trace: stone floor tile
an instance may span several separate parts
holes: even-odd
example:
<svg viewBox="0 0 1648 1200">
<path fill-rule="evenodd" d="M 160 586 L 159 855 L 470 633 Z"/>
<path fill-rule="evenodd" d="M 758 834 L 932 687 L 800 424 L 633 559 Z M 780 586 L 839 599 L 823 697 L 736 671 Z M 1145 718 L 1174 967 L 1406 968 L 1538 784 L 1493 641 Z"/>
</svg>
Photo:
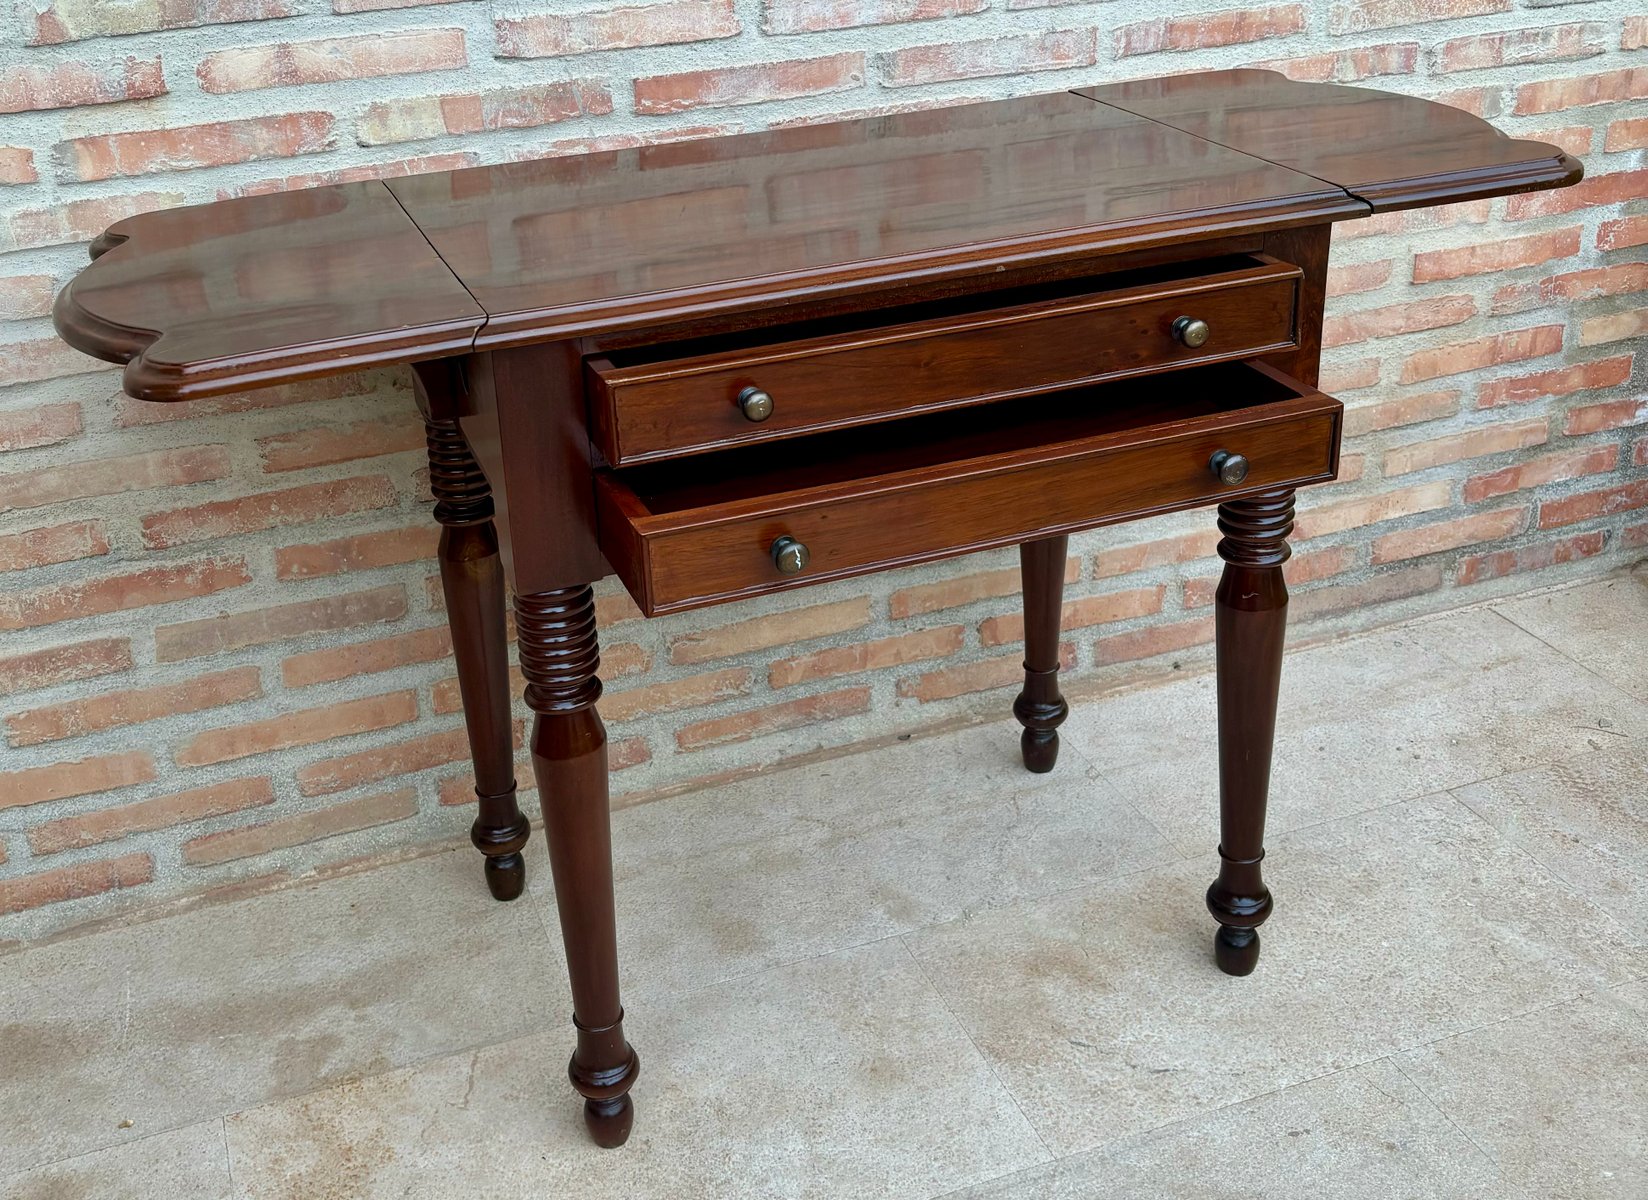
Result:
<svg viewBox="0 0 1648 1200">
<path fill-rule="evenodd" d="M 1018 762 L 1018 727 L 995 725 L 902 744 L 619 812 L 614 819 L 616 888 L 625 983 L 631 997 L 696 987 L 888 936 L 1025 896 L 1043 895 L 1179 857 L 1166 841 L 1075 754 L 1067 754 L 1050 775 L 1031 775 Z M 531 893 L 556 929 L 549 874 L 534 872 Z"/>
<path fill-rule="evenodd" d="M 1612 741 L 1602 749 L 1542 767 L 1516 772 L 1456 790 L 1456 797 L 1545 866 L 1554 875 L 1612 915 L 1639 943 L 1648 944 L 1648 740 Z"/>
<path fill-rule="evenodd" d="M 1648 983 L 1639 981 L 1414 1049 L 1397 1058 L 1402 1069 L 1451 1120 L 1498 1165 L 1503 1177 L 1543 1200 L 1639 1200 L 1648 1194 Z"/>
<path fill-rule="evenodd" d="M 0 1194 L 11 1200 L 228 1200 L 232 1197 L 227 1151 L 221 1120 L 213 1119 L 38 1167 L 10 1177 L 0 1177 Z"/>
<path fill-rule="evenodd" d="M 1573 588 L 1505 600 L 1495 605 L 1495 610 L 1552 647 L 1600 675 L 1639 699 L 1648 700 L 1648 563 L 1633 571 L 1596 580 Z"/>
<path fill-rule="evenodd" d="M 781 968 L 634 1011 L 628 1025 L 642 1057 L 634 1135 L 621 1151 L 599 1151 L 586 1140 L 577 1100 L 566 1083 L 567 1033 L 534 1036 L 237 1114 L 227 1120 L 234 1176 L 244 1200 L 294 1200 L 325 1195 L 408 1198 L 576 1196 L 582 1200 L 705 1197 L 924 1197 L 1045 1160 L 1046 1151 L 896 938 Z"/>
<path fill-rule="evenodd" d="M 1269 829 L 1274 833 L 1567 757 L 1600 739 L 1648 734 L 1648 707 L 1488 609 L 1460 612 L 1299 651 L 1284 663 L 1270 801 Z M 1134 806 L 1186 853 L 1214 850 L 1218 843 L 1216 708 L 1211 674 L 1103 699 L 1077 708 L 1064 729 Z"/>
<path fill-rule="evenodd" d="M 1276 902 L 1256 974 L 1241 980 L 1224 976 L 1211 963 L 1211 923 L 1201 897 L 1216 868 L 1212 856 L 906 935 L 906 942 L 1056 1155 L 1083 1150 L 1587 991 L 1625 981 L 1644 970 L 1645 956 L 1605 914 L 1564 888 L 1462 806 L 1444 795 L 1405 802 L 1294 832 L 1272 842 L 1266 871 Z"/>
<path fill-rule="evenodd" d="M 1100 1150 L 1072 1156 L 951 1194 L 944 1200 L 1257 1200 L 1261 1198 L 1331 1198 L 1335 1200 L 1507 1200 L 1507 1190 L 1490 1161 L 1387 1059 L 1310 1081 Z"/>
<path fill-rule="evenodd" d="M 0 958 L 0 1174 L 135 1139 L 283 1096 L 542 1028 L 565 990 L 540 921 L 531 906 L 498 904 L 486 893 L 473 852 L 454 852 L 198 910 L 141 925 L 114 928 Z"/>
</svg>

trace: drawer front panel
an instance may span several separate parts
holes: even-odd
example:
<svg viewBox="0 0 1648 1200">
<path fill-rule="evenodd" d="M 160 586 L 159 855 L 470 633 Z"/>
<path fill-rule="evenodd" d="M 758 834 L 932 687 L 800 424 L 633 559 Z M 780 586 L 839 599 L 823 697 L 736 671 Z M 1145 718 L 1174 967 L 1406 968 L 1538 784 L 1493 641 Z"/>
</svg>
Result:
<svg viewBox="0 0 1648 1200">
<path fill-rule="evenodd" d="M 1065 298 L 901 326 L 633 366 L 593 358 L 588 365 L 594 439 L 609 463 L 623 465 L 1192 365 L 1243 358 L 1294 347 L 1299 270 L 1286 264 L 1264 261 L 1255 266 L 1192 279 Z M 771 414 L 756 423 L 745 416 L 738 399 L 749 388 L 771 396 Z M 1176 336 L 1173 325 L 1181 316 L 1205 323 L 1209 336 L 1197 347 Z"/>
<path fill-rule="evenodd" d="M 1341 408 L 1333 399 L 1310 392 L 1299 399 L 1235 413 L 1190 429 L 1169 427 L 1120 443 L 1113 436 L 1090 446 L 1064 446 L 1002 466 L 973 462 L 916 473 L 920 478 L 877 477 L 816 497 L 796 494 L 655 517 L 615 473 L 600 479 L 601 537 L 606 554 L 648 614 L 671 611 L 1242 496 L 1270 488 L 1326 481 L 1336 474 Z M 811 559 L 800 575 L 780 575 L 772 557 L 773 542 L 784 536 L 804 543 Z M 1219 449 L 1247 456 L 1250 470 L 1240 486 L 1225 486 L 1210 469 L 1209 461 Z"/>
</svg>

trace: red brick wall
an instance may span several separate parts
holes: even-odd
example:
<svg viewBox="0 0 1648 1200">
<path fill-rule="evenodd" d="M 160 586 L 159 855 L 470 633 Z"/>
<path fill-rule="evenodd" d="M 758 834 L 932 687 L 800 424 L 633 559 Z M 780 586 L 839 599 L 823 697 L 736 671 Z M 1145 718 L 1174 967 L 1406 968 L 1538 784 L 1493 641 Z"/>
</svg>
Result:
<svg viewBox="0 0 1648 1200">
<path fill-rule="evenodd" d="M 120 398 L 116 374 L 57 343 L 46 318 L 53 293 L 84 260 L 84 242 L 122 214 L 221 196 L 645 142 L 1215 66 L 1265 62 L 1304 79 L 1354 81 L 1439 98 L 1582 155 L 1589 175 L 1580 188 L 1341 225 L 1332 280 L 1324 380 L 1351 408 L 1343 480 L 1305 498 L 1291 575 L 1298 638 L 1605 570 L 1648 554 L 1648 402 L 1634 355 L 1648 322 L 1647 20 L 1623 0 L 1329 0 L 1188 13 L 1159 0 L 657 0 L 648 4 L 320 0 L 29 0 L 0 16 L 0 788 L 0 944 L 123 910 L 301 874 L 460 837 L 469 819 L 464 739 L 429 556 L 434 535 L 406 374 L 385 372 L 168 408 Z M 602 599 L 616 791 L 628 802 L 663 797 L 672 787 L 984 712 L 1005 714 L 1020 659 L 1014 556 L 1000 552 L 688 617 L 643 623 L 609 580 Z M 1066 664 L 1080 686 L 1097 687 L 1206 659 L 1215 564 L 1210 517 L 1196 514 L 1076 539 L 1069 568 Z"/>
</svg>

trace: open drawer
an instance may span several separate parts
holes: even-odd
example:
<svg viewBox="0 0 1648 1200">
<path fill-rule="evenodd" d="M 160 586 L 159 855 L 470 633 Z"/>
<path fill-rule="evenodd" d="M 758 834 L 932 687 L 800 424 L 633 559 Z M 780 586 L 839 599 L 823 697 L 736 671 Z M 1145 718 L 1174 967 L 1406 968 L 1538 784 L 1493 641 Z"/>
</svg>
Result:
<svg viewBox="0 0 1648 1200">
<path fill-rule="evenodd" d="M 1338 401 L 1263 364 L 1233 363 L 931 415 L 860 429 L 596 474 L 602 551 L 646 614 L 653 615 L 1224 500 L 1269 489 L 1330 480 L 1336 476 L 1342 407 Z"/>
<path fill-rule="evenodd" d="M 1280 351 L 1295 346 L 1300 269 L 1260 254 L 1242 254 L 1085 278 L 806 323 L 788 329 L 613 351 L 585 362 L 592 437 L 608 464 L 623 466 L 1127 377 Z"/>
</svg>

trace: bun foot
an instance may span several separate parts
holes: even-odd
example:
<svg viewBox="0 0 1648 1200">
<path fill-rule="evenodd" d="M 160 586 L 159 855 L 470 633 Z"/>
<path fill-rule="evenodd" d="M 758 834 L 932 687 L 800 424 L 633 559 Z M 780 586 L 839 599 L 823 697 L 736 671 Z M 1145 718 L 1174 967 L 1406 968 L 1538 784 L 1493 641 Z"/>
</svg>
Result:
<svg viewBox="0 0 1648 1200">
<path fill-rule="evenodd" d="M 1021 749 L 1024 765 L 1031 773 L 1047 773 L 1053 770 L 1059 754 L 1059 737 L 1056 730 L 1045 730 L 1025 729 L 1021 736 Z"/>
<path fill-rule="evenodd" d="M 584 1114 L 586 1126 L 593 1141 L 602 1148 L 618 1148 L 626 1142 L 632 1130 L 634 1111 L 632 1100 L 627 1093 L 613 1098 L 598 1100 L 594 1099 L 586 1100 Z"/>
<path fill-rule="evenodd" d="M 524 858 L 520 852 L 486 858 L 484 870 L 486 883 L 491 895 L 498 901 L 512 901 L 521 896 L 524 890 L 526 877 Z"/>
<path fill-rule="evenodd" d="M 1258 933 L 1255 929 L 1221 925 L 1215 937 L 1214 948 L 1216 964 L 1225 974 L 1238 977 L 1250 975 L 1257 966 L 1260 945 Z"/>
</svg>

